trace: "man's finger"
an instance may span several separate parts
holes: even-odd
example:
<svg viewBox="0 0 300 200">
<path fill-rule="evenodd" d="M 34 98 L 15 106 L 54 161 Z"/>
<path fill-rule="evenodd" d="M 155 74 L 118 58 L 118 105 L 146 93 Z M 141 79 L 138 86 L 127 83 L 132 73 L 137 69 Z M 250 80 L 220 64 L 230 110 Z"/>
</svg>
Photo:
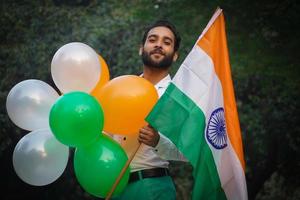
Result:
<svg viewBox="0 0 300 200">
<path fill-rule="evenodd" d="M 140 138 L 138 138 L 138 141 L 141 143 L 148 145 L 150 145 L 150 142 L 147 140 Z"/>
<path fill-rule="evenodd" d="M 139 139 L 140 138 L 144 140 L 150 140 L 150 136 L 149 135 L 144 133 L 140 133 L 139 135 Z"/>
<path fill-rule="evenodd" d="M 140 134 L 142 134 L 152 136 L 153 134 L 152 130 L 147 129 L 143 128 L 140 129 Z"/>
</svg>

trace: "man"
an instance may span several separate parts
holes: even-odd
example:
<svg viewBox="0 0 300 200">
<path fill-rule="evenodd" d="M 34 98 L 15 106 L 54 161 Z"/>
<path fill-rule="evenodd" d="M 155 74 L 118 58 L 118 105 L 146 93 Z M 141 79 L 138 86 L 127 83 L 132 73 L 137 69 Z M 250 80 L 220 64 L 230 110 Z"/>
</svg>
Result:
<svg viewBox="0 0 300 200">
<path fill-rule="evenodd" d="M 131 200 L 140 199 L 146 200 L 149 199 L 158 199 L 167 200 L 176 199 L 176 191 L 172 180 L 169 174 L 168 168 L 169 162 L 166 160 L 176 160 L 187 161 L 171 141 L 148 125 L 140 129 L 138 139 L 142 144 L 131 163 L 131 173 L 128 185 L 123 193 L 117 199 Z M 160 97 L 163 94 L 171 80 L 169 73 L 172 63 L 176 61 L 178 57 L 178 50 L 180 43 L 180 37 L 175 28 L 169 21 L 158 21 L 146 29 L 139 52 L 142 58 L 143 64 L 143 77 L 155 85 L 155 87 Z"/>
</svg>

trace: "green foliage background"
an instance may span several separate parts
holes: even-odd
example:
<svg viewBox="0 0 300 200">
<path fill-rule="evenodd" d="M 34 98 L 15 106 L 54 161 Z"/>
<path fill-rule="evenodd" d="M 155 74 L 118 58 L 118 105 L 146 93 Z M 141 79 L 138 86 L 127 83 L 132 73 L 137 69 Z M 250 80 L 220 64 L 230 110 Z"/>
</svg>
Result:
<svg viewBox="0 0 300 200">
<path fill-rule="evenodd" d="M 300 7 L 296 0 L 265 0 L 261 1 L 237 0 L 218 1 L 198 0 L 137 0 L 125 1 L 111 0 L 107 1 L 85 0 L 42 0 L 38 1 L 22 0 L 2 0 L 0 4 L 0 108 L 0 157 L 1 161 L 0 172 L 1 199 L 71 199 L 96 199 L 82 190 L 75 177 L 71 157 L 65 173 L 56 182 L 44 187 L 33 187 L 25 184 L 15 174 L 12 164 L 12 153 L 16 144 L 26 132 L 16 127 L 7 116 L 5 105 L 7 94 L 14 85 L 26 79 L 37 79 L 45 81 L 55 87 L 52 81 L 50 70 L 51 59 L 58 48 L 67 43 L 77 41 L 88 44 L 101 54 L 107 62 L 112 77 L 127 74 L 139 74 L 141 70 L 141 62 L 138 54 L 138 50 L 144 28 L 155 20 L 164 18 L 170 20 L 177 26 L 182 37 L 182 44 L 179 61 L 173 67 L 172 74 L 174 74 L 210 18 L 217 6 L 223 7 L 226 20 L 228 42 L 232 72 L 237 99 L 247 167 L 246 171 L 249 199 L 300 199 L 300 152 L 299 99 L 300 95 L 299 62 L 299 19 Z M 171 171 L 176 184 L 178 199 L 189 199 L 192 186 L 191 165 L 172 162 Z"/>
</svg>

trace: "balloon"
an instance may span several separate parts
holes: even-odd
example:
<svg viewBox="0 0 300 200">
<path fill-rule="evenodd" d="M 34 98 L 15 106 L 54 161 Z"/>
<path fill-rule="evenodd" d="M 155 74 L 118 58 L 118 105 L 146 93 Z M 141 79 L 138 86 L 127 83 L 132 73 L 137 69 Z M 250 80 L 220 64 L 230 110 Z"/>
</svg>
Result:
<svg viewBox="0 0 300 200">
<path fill-rule="evenodd" d="M 65 169 L 67 165 L 69 153 L 69 148 L 57 141 L 49 129 L 40 129 L 29 133 L 22 138 L 17 144 L 14 150 L 13 155 L 13 166 L 18 176 L 25 182 L 31 185 L 37 186 L 41 186 L 49 184 L 53 182 L 61 176 Z"/>
<path fill-rule="evenodd" d="M 139 129 L 147 124 L 144 120 L 154 105 L 157 101 L 158 95 L 154 86 L 148 81 L 144 78 L 132 75 L 125 75 L 113 79 L 103 86 L 99 93 L 97 97 L 98 101 L 101 103 L 104 113 L 105 118 L 104 127 L 104 131 L 110 133 L 114 134 L 129 135 L 133 135 L 138 133 Z"/>
<path fill-rule="evenodd" d="M 90 145 L 83 148 L 76 148 L 74 159 L 74 163 L 75 173 L 78 180 L 81 186 L 89 193 L 98 197 L 106 197 L 115 181 L 119 175 L 122 169 L 125 165 L 128 159 L 124 151 L 119 144 L 104 134 L 99 136 L 98 140 Z M 128 168 L 125 172 L 124 176 L 121 179 L 113 194 L 115 196 L 121 193 L 126 186 L 128 182 L 130 169 Z"/>
<path fill-rule="evenodd" d="M 23 129 L 30 130 L 35 130 L 43 128 L 49 128 L 49 115 L 51 107 L 56 100 L 59 96 L 58 94 L 51 86 L 44 82 L 39 80 L 30 79 L 21 82 L 14 86 L 8 94 L 6 104 L 7 112 L 11 120 L 18 126 Z"/>
<path fill-rule="evenodd" d="M 105 84 L 109 81 L 110 77 L 109 70 L 107 65 L 104 59 L 99 55 L 99 59 L 101 66 L 101 74 L 100 79 L 97 84 L 95 88 L 92 90 L 91 95 L 95 97 L 98 95 L 99 91 L 103 86 Z"/>
<path fill-rule="evenodd" d="M 130 157 L 134 152 L 139 145 L 140 144 L 138 140 L 138 134 L 134 134 L 136 135 L 130 135 L 122 136 L 122 139 L 120 140 L 120 144 L 125 151 L 128 157 Z"/>
<path fill-rule="evenodd" d="M 66 93 L 74 90 L 79 91 L 90 92 L 96 85 L 99 79 L 101 71 L 101 67 L 99 61 L 97 53 L 89 46 L 85 44 L 77 42 L 73 42 L 65 45 L 60 48 L 55 54 L 52 60 L 51 65 L 51 72 L 54 82 L 59 89 L 64 93 Z"/>
<path fill-rule="evenodd" d="M 101 134 L 103 127 L 103 112 L 101 107 L 95 98 L 88 94 L 83 92 L 70 92 L 60 97 L 54 104 L 51 109 L 50 114 L 50 126 L 52 131 L 58 140 L 64 144 L 70 146 L 76 147 L 88 144 L 97 138 L 98 135 Z"/>
</svg>

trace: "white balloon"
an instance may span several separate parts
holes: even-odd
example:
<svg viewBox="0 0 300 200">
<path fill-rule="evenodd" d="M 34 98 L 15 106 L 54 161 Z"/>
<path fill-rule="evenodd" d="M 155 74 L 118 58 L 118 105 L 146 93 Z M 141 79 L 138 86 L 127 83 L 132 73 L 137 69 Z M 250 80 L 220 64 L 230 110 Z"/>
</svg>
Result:
<svg viewBox="0 0 300 200">
<path fill-rule="evenodd" d="M 52 106 L 55 102 L 59 95 L 51 86 L 44 82 L 39 80 L 30 79 L 21 82 L 14 86 L 8 94 L 6 104 L 7 112 L 11 120 L 18 126 L 23 129 L 30 130 L 35 130 L 49 127 L 49 114 Z"/>
<path fill-rule="evenodd" d="M 52 60 L 51 65 L 51 72 L 54 82 L 59 89 L 64 93 L 72 91 L 81 91 L 89 93 L 96 85 L 99 80 L 101 71 L 101 67 L 98 54 L 89 46 L 85 44 L 77 42 L 72 42 L 74 43 L 69 43 L 61 47 L 55 54 Z"/>
<path fill-rule="evenodd" d="M 65 169 L 67 165 L 69 154 L 69 148 L 57 141 L 52 132 L 48 129 L 42 129 L 31 132 L 23 137 L 17 144 L 14 150 L 13 155 L 13 164 L 15 171 L 20 178 L 25 182 L 31 185 L 37 186 L 41 186 L 49 184 L 53 182 L 61 176 Z"/>
</svg>

